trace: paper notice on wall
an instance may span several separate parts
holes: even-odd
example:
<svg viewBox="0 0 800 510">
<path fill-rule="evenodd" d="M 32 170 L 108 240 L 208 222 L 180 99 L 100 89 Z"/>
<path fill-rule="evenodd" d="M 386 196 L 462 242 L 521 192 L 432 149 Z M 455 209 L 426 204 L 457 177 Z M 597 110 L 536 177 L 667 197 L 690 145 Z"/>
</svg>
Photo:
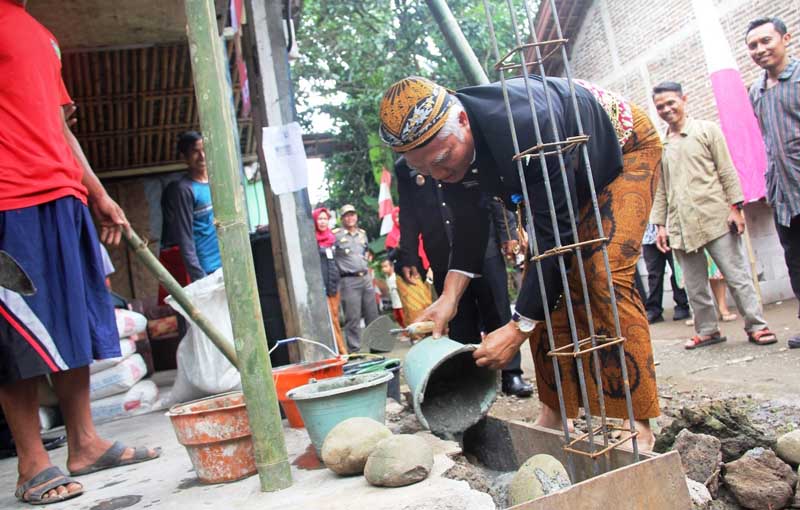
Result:
<svg viewBox="0 0 800 510">
<path fill-rule="evenodd" d="M 308 183 L 308 175 L 307 164 L 300 125 L 296 122 L 280 126 L 271 126 L 263 128 L 262 140 L 271 190 L 277 195 L 294 192 L 307 187 Z"/>
</svg>

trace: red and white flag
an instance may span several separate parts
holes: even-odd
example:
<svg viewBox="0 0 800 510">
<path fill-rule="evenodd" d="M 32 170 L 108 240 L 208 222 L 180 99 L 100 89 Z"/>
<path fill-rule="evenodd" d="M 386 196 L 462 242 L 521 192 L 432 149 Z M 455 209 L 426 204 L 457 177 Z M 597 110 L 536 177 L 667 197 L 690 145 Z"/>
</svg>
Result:
<svg viewBox="0 0 800 510">
<path fill-rule="evenodd" d="M 384 167 L 382 171 L 380 184 L 378 201 L 379 203 L 379 216 L 382 220 L 380 232 L 380 235 L 387 235 L 392 229 L 393 223 L 392 216 L 393 204 L 391 194 L 391 182 L 392 180 L 391 173 Z"/>
<path fill-rule="evenodd" d="M 731 157 L 739 175 L 746 202 L 760 199 L 765 193 L 765 173 L 767 165 L 765 148 L 762 136 L 736 62 L 719 20 L 719 15 L 711 0 L 692 0 L 695 16 L 703 24 L 700 33 L 706 62 L 719 114 L 721 128 L 725 137 Z"/>
</svg>

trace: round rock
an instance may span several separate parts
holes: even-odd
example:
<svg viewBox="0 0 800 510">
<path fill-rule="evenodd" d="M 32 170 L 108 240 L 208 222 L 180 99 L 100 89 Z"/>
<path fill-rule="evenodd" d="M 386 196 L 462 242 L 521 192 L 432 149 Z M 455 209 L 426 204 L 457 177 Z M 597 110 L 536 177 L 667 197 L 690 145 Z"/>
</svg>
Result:
<svg viewBox="0 0 800 510">
<path fill-rule="evenodd" d="M 362 473 L 368 458 L 378 444 L 383 440 L 392 436 L 392 432 L 384 425 L 372 419 L 363 417 L 356 417 L 345 420 L 334 427 L 326 437 L 321 450 L 322 460 L 327 467 L 339 475 L 353 475 Z"/>
<path fill-rule="evenodd" d="M 532 457 L 523 464 L 514 476 L 508 491 L 508 505 L 514 506 L 560 490 L 570 486 L 571 482 L 564 466 L 555 458 L 546 454 L 539 454 Z"/>
<path fill-rule="evenodd" d="M 408 485 L 424 480 L 429 475 L 433 465 L 433 453 L 429 444 L 424 438 L 412 435 L 397 435 L 382 440 L 370 454 L 364 469 L 364 475 L 369 483 L 376 486 L 397 487 Z"/>
<path fill-rule="evenodd" d="M 786 462 L 795 465 L 800 465 L 800 430 L 795 430 L 783 435 L 777 440 L 776 452 L 779 457 Z"/>
</svg>

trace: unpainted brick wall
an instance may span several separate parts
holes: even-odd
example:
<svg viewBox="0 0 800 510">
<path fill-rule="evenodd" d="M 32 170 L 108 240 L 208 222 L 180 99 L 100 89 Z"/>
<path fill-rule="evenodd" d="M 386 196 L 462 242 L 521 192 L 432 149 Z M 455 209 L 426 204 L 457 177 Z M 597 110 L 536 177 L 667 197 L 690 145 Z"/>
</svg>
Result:
<svg viewBox="0 0 800 510">
<path fill-rule="evenodd" d="M 665 127 L 656 114 L 650 98 L 651 86 L 666 80 L 681 82 L 689 98 L 688 111 L 695 118 L 718 121 L 718 114 L 705 61 L 700 35 L 704 20 L 695 19 L 691 0 L 595 0 L 588 9 L 585 19 L 578 33 L 571 36 L 568 46 L 573 76 L 601 84 L 647 109 L 660 128 Z M 762 16 L 777 16 L 784 20 L 790 32 L 800 37 L 800 0 L 712 0 L 720 15 L 721 24 L 747 87 L 761 76 L 761 71 L 750 59 L 744 40 L 745 31 L 749 21 Z M 764 300 L 768 302 L 789 297 L 791 292 L 781 250 L 768 207 L 762 204 L 753 204 L 747 207 L 749 227 Z M 670 286 L 665 284 L 664 306 L 671 305 Z M 793 42 L 791 50 L 797 55 L 798 43 Z"/>
</svg>

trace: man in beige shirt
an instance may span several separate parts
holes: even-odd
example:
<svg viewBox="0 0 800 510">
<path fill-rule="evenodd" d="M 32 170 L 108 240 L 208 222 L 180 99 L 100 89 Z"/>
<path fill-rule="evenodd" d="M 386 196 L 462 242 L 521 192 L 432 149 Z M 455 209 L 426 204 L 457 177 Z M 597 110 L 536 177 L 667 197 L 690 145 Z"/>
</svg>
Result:
<svg viewBox="0 0 800 510">
<path fill-rule="evenodd" d="M 657 246 L 663 253 L 673 249 L 681 268 L 689 300 L 695 315 L 695 336 L 686 342 L 685 349 L 692 349 L 725 341 L 719 330 L 717 312 L 710 290 L 705 250 L 709 253 L 725 278 L 745 322 L 745 329 L 749 341 L 761 345 L 773 344 L 778 340 L 767 327 L 744 254 L 741 237 L 746 225 L 742 212 L 743 196 L 737 174 L 730 157 L 724 137 L 719 127 L 712 122 L 688 118 L 685 111 L 686 98 L 679 83 L 665 82 L 653 88 L 653 100 L 659 115 L 668 125 L 664 138 L 663 170 L 654 201 L 650 222 L 658 225 Z"/>
</svg>

